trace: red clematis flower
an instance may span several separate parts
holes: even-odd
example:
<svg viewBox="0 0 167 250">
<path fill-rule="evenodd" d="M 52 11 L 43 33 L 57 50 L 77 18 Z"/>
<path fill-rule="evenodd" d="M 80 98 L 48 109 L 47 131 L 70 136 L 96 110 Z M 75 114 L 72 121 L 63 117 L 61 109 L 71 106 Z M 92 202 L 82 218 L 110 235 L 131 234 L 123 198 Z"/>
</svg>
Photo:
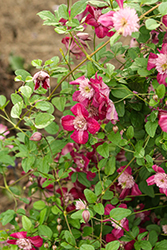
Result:
<svg viewBox="0 0 167 250">
<path fill-rule="evenodd" d="M 68 131 L 74 131 L 71 137 L 74 141 L 80 144 L 85 144 L 88 140 L 88 131 L 92 134 L 94 134 L 99 131 L 100 127 L 99 123 L 94 119 L 89 117 L 89 113 L 82 104 L 78 103 L 71 108 L 72 113 L 76 116 L 69 115 L 62 117 L 61 121 L 62 123 L 63 128 Z"/>
<path fill-rule="evenodd" d="M 29 250 L 36 250 L 36 247 L 41 247 L 43 243 L 43 239 L 39 236 L 32 236 L 34 237 L 27 236 L 27 232 L 23 231 L 21 232 L 17 232 L 10 235 L 12 237 L 17 239 L 15 239 L 7 240 L 7 243 L 11 244 L 16 245 L 20 248 L 18 249 Z"/>
</svg>

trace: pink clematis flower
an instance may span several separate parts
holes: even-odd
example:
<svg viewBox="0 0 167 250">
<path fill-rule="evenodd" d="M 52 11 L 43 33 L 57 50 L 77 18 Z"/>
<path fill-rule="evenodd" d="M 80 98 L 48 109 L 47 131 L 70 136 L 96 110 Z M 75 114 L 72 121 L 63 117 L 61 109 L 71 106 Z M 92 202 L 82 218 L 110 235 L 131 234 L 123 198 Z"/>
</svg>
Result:
<svg viewBox="0 0 167 250">
<path fill-rule="evenodd" d="M 109 32 L 110 29 L 114 27 L 112 26 L 106 26 L 106 27 L 102 24 L 100 20 L 100 16 L 102 15 L 101 9 L 99 8 L 97 8 L 90 6 L 88 8 L 89 13 L 86 18 L 85 23 L 86 23 L 94 27 L 95 27 L 95 32 L 98 38 L 104 38 L 106 36 L 110 37 L 113 36 L 114 32 L 111 31 Z"/>
<path fill-rule="evenodd" d="M 132 175 L 132 170 L 130 166 L 128 166 L 128 167 L 118 178 L 118 185 L 120 185 L 123 190 L 122 191 L 120 195 L 121 200 L 122 199 L 126 197 L 128 195 L 137 196 L 142 194 L 138 187 L 138 185 L 136 184 Z M 125 167 L 126 166 L 124 166 L 120 167 L 117 171 L 119 173 L 121 173 Z"/>
<path fill-rule="evenodd" d="M 157 72 L 158 70 L 157 80 L 159 83 L 160 84 L 164 84 L 167 88 L 167 84 L 165 80 L 166 80 L 167 76 L 167 44 L 165 43 L 164 43 L 161 50 L 157 50 L 161 53 L 159 54 L 155 54 L 151 52 L 148 59 L 147 70 L 151 70 L 152 68 L 156 68 Z"/>
<path fill-rule="evenodd" d="M 27 236 L 27 232 L 23 231 L 21 232 L 17 232 L 10 235 L 12 237 L 17 239 L 15 239 L 7 240 L 7 243 L 11 244 L 16 245 L 20 248 L 18 249 L 29 250 L 36 250 L 36 248 L 41 247 L 43 243 L 43 239 L 39 236 L 32 236 L 34 237 Z"/>
<path fill-rule="evenodd" d="M 134 32 L 138 31 L 139 27 L 138 20 L 139 22 L 139 19 L 136 13 L 136 10 L 134 9 L 128 8 L 130 7 L 125 7 L 120 9 L 114 13 L 112 19 L 114 28 L 121 34 L 126 37 L 127 36 L 132 34 L 132 32 Z"/>
<path fill-rule="evenodd" d="M 8 129 L 7 126 L 6 126 L 2 124 L 0 124 L 0 140 L 2 140 L 6 138 L 4 136 L 8 135 L 10 132 L 6 130 Z M 5 133 L 5 131 L 6 131 L 6 132 Z M 1 136 L 1 134 L 2 134 L 2 135 Z"/>
<path fill-rule="evenodd" d="M 45 89 L 51 88 L 50 87 L 50 78 L 49 74 L 43 71 L 41 71 L 37 72 L 33 77 L 33 80 L 35 84 L 34 90 L 38 89 L 40 86 Z"/>
<path fill-rule="evenodd" d="M 71 85 L 79 85 L 79 90 L 74 92 L 73 96 L 73 100 L 81 103 L 85 106 L 87 106 L 90 99 L 93 97 L 94 93 L 94 89 L 92 87 L 90 82 L 88 78 L 85 78 L 85 76 L 83 76 L 79 77 L 79 78 L 75 80 L 70 82 Z"/>
<path fill-rule="evenodd" d="M 64 129 L 68 131 L 74 131 L 71 137 L 74 141 L 80 144 L 85 144 L 88 140 L 88 131 L 92 134 L 94 134 L 99 131 L 100 127 L 99 123 L 94 119 L 89 117 L 89 113 L 81 103 L 76 103 L 71 109 L 72 113 L 76 116 L 69 115 L 62 117 L 61 122 Z"/>
<path fill-rule="evenodd" d="M 167 110 L 160 110 L 158 116 L 159 120 L 158 123 L 162 130 L 162 131 L 167 132 Z"/>
<path fill-rule="evenodd" d="M 150 177 L 146 180 L 147 184 L 150 185 L 156 184 L 159 189 L 160 193 L 164 193 L 167 197 L 167 175 L 164 170 L 160 167 L 156 166 L 158 165 L 154 165 L 152 166 L 153 170 L 157 173 L 156 174 Z"/>
</svg>

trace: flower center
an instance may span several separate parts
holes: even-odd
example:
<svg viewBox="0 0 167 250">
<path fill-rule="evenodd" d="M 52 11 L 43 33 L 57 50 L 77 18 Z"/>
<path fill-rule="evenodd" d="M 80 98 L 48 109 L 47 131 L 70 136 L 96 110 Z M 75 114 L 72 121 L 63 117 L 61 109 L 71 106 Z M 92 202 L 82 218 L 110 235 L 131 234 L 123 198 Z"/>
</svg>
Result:
<svg viewBox="0 0 167 250">
<path fill-rule="evenodd" d="M 92 98 L 94 94 L 94 90 L 91 86 L 87 81 L 82 81 L 80 84 L 79 89 L 82 96 L 86 98 L 91 99 Z"/>
<path fill-rule="evenodd" d="M 17 240 L 16 243 L 20 249 L 26 250 L 30 250 L 32 247 L 32 245 L 29 239 L 23 238 L 21 238 Z"/>
<path fill-rule="evenodd" d="M 123 225 L 126 219 L 126 218 L 123 218 L 122 220 L 117 221 L 113 219 L 113 221 L 111 222 L 113 227 L 119 230 L 123 229 L 121 227 L 123 227 Z M 118 225 L 118 224 L 120 224 Z M 119 225 L 121 225 L 119 226 Z M 120 227 L 120 226 L 122 226 Z M 115 221 L 115 222 L 114 222 Z"/>
<path fill-rule="evenodd" d="M 126 26 L 127 22 L 127 20 L 123 17 L 121 20 L 121 24 L 123 27 Z"/>
<path fill-rule="evenodd" d="M 71 193 L 67 193 L 65 194 L 64 195 L 64 199 L 66 207 L 67 206 L 70 200 L 72 202 L 74 199 Z"/>
<path fill-rule="evenodd" d="M 78 130 L 83 131 L 87 129 L 87 123 L 84 117 L 82 116 L 77 116 L 74 120 L 73 122 L 74 126 L 75 129 Z"/>
</svg>

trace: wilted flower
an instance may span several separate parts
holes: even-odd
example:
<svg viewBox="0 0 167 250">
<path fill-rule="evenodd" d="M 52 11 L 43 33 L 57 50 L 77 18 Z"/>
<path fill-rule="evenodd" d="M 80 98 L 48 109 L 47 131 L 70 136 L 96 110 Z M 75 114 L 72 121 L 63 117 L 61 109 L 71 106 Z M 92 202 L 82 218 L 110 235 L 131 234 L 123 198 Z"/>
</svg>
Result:
<svg viewBox="0 0 167 250">
<path fill-rule="evenodd" d="M 164 170 L 160 167 L 156 166 L 158 165 L 154 165 L 152 166 L 153 170 L 157 173 L 156 174 L 150 177 L 146 180 L 147 184 L 150 185 L 156 184 L 159 188 L 160 193 L 164 193 L 167 197 L 167 175 Z"/>
<path fill-rule="evenodd" d="M 34 141 L 40 141 L 42 137 L 42 134 L 39 132 L 34 132 L 30 138 L 29 140 Z"/>
<path fill-rule="evenodd" d="M 113 15 L 112 19 L 114 28 L 121 34 L 126 37 L 127 36 L 132 34 L 132 32 L 134 32 L 138 31 L 139 28 L 139 24 L 138 23 L 139 19 L 136 13 L 135 9 L 132 9 L 128 7 L 124 8 L 122 8 L 115 12 Z"/>
<path fill-rule="evenodd" d="M 159 83 L 160 84 L 165 84 L 163 85 L 167 86 L 166 80 L 167 76 L 167 44 L 165 43 L 164 43 L 161 50 L 157 50 L 161 53 L 159 54 L 155 54 L 151 52 L 149 55 L 147 67 L 147 70 L 151 70 L 152 68 L 156 68 L 157 72 L 158 70 L 157 80 Z"/>
<path fill-rule="evenodd" d="M 47 73 L 43 71 L 41 71 L 37 72 L 33 77 L 33 80 L 35 84 L 34 90 L 38 89 L 40 86 L 45 89 L 50 88 L 50 77 L 48 73 L 47 75 Z"/>
<path fill-rule="evenodd" d="M 8 129 L 7 126 L 6 126 L 2 124 L 0 124 L 0 140 L 1 140 L 5 139 L 4 134 L 5 136 L 9 134 L 10 132 L 6 130 Z M 6 131 L 6 132 L 5 133 L 5 131 Z M 1 136 L 1 134 L 2 134 L 2 135 Z"/>
<path fill-rule="evenodd" d="M 61 120 L 63 128 L 68 131 L 74 131 L 71 137 L 74 141 L 80 144 L 85 144 L 88 140 L 88 131 L 92 134 L 94 134 L 99 131 L 100 127 L 99 123 L 94 119 L 89 117 L 89 113 L 81 103 L 78 103 L 72 107 L 71 110 L 75 117 L 71 115 L 64 116 Z"/>
<path fill-rule="evenodd" d="M 43 243 L 43 239 L 39 236 L 32 236 L 34 237 L 27 236 L 27 232 L 23 231 L 21 232 L 17 232 L 10 235 L 12 237 L 17 239 L 7 240 L 7 243 L 11 244 L 16 245 L 20 248 L 18 249 L 29 250 L 34 250 L 39 247 L 41 247 Z"/>
<path fill-rule="evenodd" d="M 80 59 L 85 56 L 85 53 L 83 51 L 84 48 L 85 50 L 87 49 L 87 45 L 86 45 L 85 41 L 89 41 L 90 39 L 88 34 L 86 33 L 78 33 L 77 36 L 74 36 L 74 39 L 69 37 L 66 37 L 62 39 L 62 43 L 66 46 L 66 49 L 70 51 L 70 52 L 76 56 L 76 59 Z M 83 49 L 82 48 L 83 46 Z"/>
</svg>

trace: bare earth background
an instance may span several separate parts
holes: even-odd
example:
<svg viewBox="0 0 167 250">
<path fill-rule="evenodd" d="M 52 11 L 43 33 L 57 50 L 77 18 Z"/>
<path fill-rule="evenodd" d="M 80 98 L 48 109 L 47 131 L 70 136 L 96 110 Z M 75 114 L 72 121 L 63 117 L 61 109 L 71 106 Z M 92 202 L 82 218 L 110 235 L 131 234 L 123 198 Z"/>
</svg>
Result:
<svg viewBox="0 0 167 250">
<path fill-rule="evenodd" d="M 61 56 L 58 48 L 62 48 L 65 52 L 65 48 L 61 41 L 63 37 L 55 33 L 54 28 L 49 26 L 43 26 L 43 21 L 36 14 L 43 10 L 49 10 L 53 12 L 57 5 L 67 2 L 64 0 L 46 0 L 0 0 L 0 95 L 5 95 L 9 99 L 11 94 L 14 90 L 19 88 L 19 83 L 14 82 L 14 76 L 13 61 L 16 56 L 22 58 L 24 61 L 24 68 L 32 73 L 34 72 L 31 66 L 31 61 L 35 59 L 42 59 L 43 61 L 47 60 L 56 55 Z M 6 211 L 8 209 L 14 209 L 13 201 L 11 197 L 0 189 L 0 212 Z M 21 169 L 9 169 L 7 181 L 13 180 L 17 180 L 20 176 Z M 129 44 L 129 37 L 128 39 L 124 39 L 123 44 Z M 3 185 L 3 179 L 0 174 L 0 186 Z M 22 187 L 25 185 L 24 181 L 18 184 Z M 118 63 L 112 62 L 116 66 L 118 66 Z M 0 124 L 2 121 L 0 117 Z M 1 230 L 1 223 L 0 228 Z"/>
</svg>

